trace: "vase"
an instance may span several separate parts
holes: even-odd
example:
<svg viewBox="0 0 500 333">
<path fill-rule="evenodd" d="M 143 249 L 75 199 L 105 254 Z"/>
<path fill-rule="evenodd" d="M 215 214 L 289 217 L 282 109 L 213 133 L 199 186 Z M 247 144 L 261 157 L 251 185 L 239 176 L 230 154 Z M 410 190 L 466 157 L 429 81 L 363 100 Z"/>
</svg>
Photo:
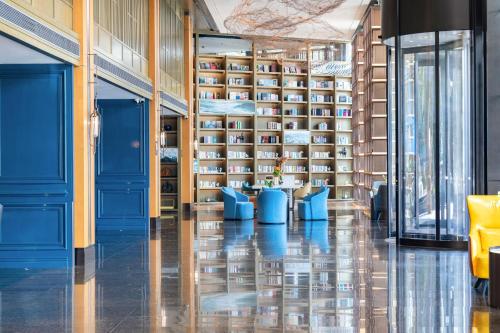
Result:
<svg viewBox="0 0 500 333">
<path fill-rule="evenodd" d="M 280 177 L 278 177 L 274 176 L 273 179 L 273 185 L 275 186 L 279 186 L 280 184 Z"/>
</svg>

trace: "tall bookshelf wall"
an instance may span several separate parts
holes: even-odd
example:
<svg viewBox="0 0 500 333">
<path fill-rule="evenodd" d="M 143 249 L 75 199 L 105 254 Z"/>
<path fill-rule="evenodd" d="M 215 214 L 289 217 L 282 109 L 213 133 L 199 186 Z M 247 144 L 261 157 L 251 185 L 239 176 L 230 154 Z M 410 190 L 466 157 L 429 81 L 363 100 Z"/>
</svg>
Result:
<svg viewBox="0 0 500 333">
<path fill-rule="evenodd" d="M 311 74 L 310 51 L 306 59 L 278 59 L 253 56 L 221 56 L 197 54 L 195 64 L 196 135 L 198 146 L 196 159 L 198 165 L 196 194 L 198 202 L 221 201 L 220 188 L 226 185 L 240 190 L 243 182 L 262 185 L 266 177 L 271 175 L 277 157 L 286 156 L 290 158 L 285 165 L 285 174 L 294 176 L 296 180 L 305 183 L 311 180 L 313 188 L 318 188 L 323 184 L 331 188 L 330 199 L 353 199 L 353 161 L 351 77 Z M 255 102 L 256 115 L 214 115 L 200 112 L 201 99 L 234 100 L 247 99 Z M 285 134 L 297 134 L 302 130 L 310 131 L 310 141 L 306 145 L 285 141 Z"/>
<path fill-rule="evenodd" d="M 365 167 L 366 163 L 365 150 L 366 152 L 365 143 L 364 108 L 365 104 L 364 99 L 364 41 L 363 39 L 364 35 L 362 29 L 354 35 L 352 46 L 352 85 L 353 103 L 352 107 L 353 117 L 353 152 L 355 160 L 353 180 L 354 188 L 354 199 L 367 203 L 368 198 L 366 198 L 367 192 L 364 185 L 365 177 Z"/>
<path fill-rule="evenodd" d="M 362 29 L 357 32 L 353 41 L 353 72 L 356 73 L 353 80 L 354 92 L 353 105 L 355 136 L 356 173 L 354 177 L 355 187 L 355 198 L 369 204 L 370 198 L 369 193 L 375 181 L 382 181 L 386 179 L 387 171 L 387 99 L 386 94 L 387 76 L 386 71 L 387 67 L 386 48 L 380 40 L 381 30 L 381 15 L 380 6 L 374 4 L 367 11 L 362 22 Z"/>
</svg>

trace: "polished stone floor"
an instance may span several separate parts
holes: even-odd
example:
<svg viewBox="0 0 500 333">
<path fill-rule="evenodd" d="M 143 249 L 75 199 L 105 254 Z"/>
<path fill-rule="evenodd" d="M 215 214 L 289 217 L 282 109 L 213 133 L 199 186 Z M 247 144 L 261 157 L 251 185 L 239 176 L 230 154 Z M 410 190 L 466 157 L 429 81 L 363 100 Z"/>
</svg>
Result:
<svg viewBox="0 0 500 333">
<path fill-rule="evenodd" d="M 488 308 L 484 297 L 472 289 L 466 252 L 399 248 L 385 239 L 386 233 L 384 224 L 371 223 L 359 209 L 342 205 L 330 211 L 330 220 L 309 222 L 295 220 L 283 225 L 262 225 L 249 221 L 223 221 L 220 210 L 210 206 L 203 207 L 191 218 L 164 217 L 159 228 L 147 235 L 127 232 L 98 233 L 96 273 L 81 277 L 73 271 L 43 270 L 2 270 L 0 276 L 0 332 L 284 332 L 500 332 L 500 311 Z"/>
</svg>

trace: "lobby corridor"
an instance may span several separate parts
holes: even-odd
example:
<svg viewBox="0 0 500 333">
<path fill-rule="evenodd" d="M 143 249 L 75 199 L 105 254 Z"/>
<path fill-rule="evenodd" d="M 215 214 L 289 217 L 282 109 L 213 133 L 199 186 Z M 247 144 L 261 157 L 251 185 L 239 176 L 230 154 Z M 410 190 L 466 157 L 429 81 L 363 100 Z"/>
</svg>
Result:
<svg viewBox="0 0 500 333">
<path fill-rule="evenodd" d="M 212 206 L 208 209 L 200 208 L 193 219 L 163 218 L 160 227 L 146 235 L 128 232 L 98 232 L 96 274 L 86 277 L 70 271 L 48 270 L 3 270 L 0 275 L 0 332 L 286 332 L 470 332 L 475 327 L 481 332 L 500 330 L 500 312 L 486 307 L 486 298 L 471 289 L 467 252 L 400 248 L 385 240 L 385 225 L 369 221 L 362 212 L 354 207 L 338 204 L 330 212 L 328 221 L 303 222 L 292 218 L 288 225 L 262 225 L 252 221 L 223 221 L 221 211 Z"/>
</svg>

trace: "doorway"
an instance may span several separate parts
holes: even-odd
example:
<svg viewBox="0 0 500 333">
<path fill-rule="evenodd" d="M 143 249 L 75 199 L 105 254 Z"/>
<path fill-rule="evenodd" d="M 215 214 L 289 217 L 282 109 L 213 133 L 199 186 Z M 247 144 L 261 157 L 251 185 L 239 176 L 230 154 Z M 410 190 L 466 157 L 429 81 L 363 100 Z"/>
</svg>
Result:
<svg viewBox="0 0 500 333">
<path fill-rule="evenodd" d="M 97 146 L 95 175 L 96 189 L 96 230 L 147 230 L 149 226 L 149 154 L 148 101 L 137 99 L 100 99 L 97 103 L 101 117 L 101 125 L 100 134 Z"/>
</svg>

